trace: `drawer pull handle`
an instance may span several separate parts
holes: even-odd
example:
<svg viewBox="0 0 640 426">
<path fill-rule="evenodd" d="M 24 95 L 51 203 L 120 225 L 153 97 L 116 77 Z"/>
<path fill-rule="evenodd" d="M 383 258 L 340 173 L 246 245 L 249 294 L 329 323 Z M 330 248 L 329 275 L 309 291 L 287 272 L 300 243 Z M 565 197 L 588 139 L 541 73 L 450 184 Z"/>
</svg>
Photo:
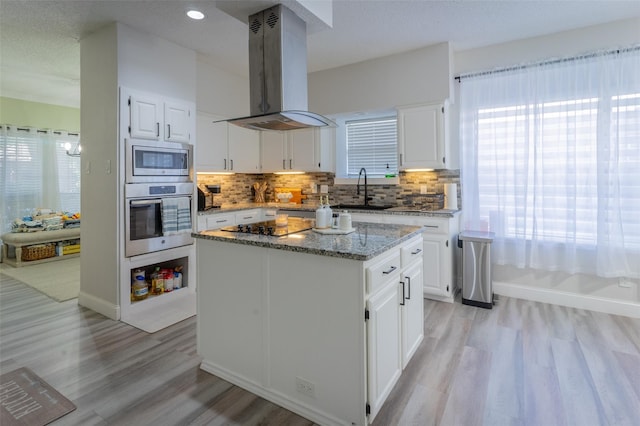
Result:
<svg viewBox="0 0 640 426">
<path fill-rule="evenodd" d="M 416 249 L 415 251 L 411 252 L 411 255 L 415 255 L 421 253 L 422 249 Z"/>
<path fill-rule="evenodd" d="M 225 219 L 219 219 L 221 220 L 216 220 L 216 223 L 223 223 L 228 221 Z"/>
<path fill-rule="evenodd" d="M 405 301 L 406 297 L 405 296 L 405 283 L 402 281 L 400 281 L 400 283 L 402 286 L 402 296 L 401 300 L 400 305 L 403 306 L 405 305 Z"/>
<path fill-rule="evenodd" d="M 437 225 L 424 225 L 425 228 L 437 229 L 440 227 Z"/>
<path fill-rule="evenodd" d="M 381 272 L 385 275 L 389 274 L 396 270 L 398 268 L 394 266 L 391 266 L 389 269 L 389 270 Z"/>
</svg>

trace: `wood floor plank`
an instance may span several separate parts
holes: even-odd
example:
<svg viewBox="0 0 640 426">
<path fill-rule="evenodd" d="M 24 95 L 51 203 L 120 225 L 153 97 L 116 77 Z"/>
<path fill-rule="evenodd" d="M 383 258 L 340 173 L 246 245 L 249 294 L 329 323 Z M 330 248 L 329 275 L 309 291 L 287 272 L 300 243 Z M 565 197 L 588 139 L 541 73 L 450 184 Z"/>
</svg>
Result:
<svg viewBox="0 0 640 426">
<path fill-rule="evenodd" d="M 485 411 L 487 390 L 491 363 L 491 353 L 487 351 L 468 346 L 464 346 L 459 369 L 457 370 L 442 419 L 441 424 L 446 425 L 459 425 L 469 426 L 482 425 Z"/>
<path fill-rule="evenodd" d="M 560 426 L 565 426 L 567 423 L 567 417 L 565 413 L 560 385 L 554 367 L 543 366 L 533 363 L 524 365 L 524 424 L 528 426 L 545 426 L 549 425 Z"/>
</svg>

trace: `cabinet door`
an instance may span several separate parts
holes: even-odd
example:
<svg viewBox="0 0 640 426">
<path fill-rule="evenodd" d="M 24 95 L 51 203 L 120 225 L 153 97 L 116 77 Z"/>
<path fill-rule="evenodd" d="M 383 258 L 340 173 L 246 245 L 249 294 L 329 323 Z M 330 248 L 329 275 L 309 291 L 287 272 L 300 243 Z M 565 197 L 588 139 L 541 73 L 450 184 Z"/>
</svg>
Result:
<svg viewBox="0 0 640 426">
<path fill-rule="evenodd" d="M 318 171 L 335 173 L 335 135 L 336 129 L 332 127 L 323 127 L 316 130 L 316 141 L 318 158 L 316 158 L 318 165 Z"/>
<path fill-rule="evenodd" d="M 424 262 L 424 285 L 423 290 L 425 295 L 448 296 L 451 290 L 451 248 L 447 236 L 429 235 L 425 233 L 423 234 Z"/>
<path fill-rule="evenodd" d="M 368 399 L 371 409 L 369 420 L 371 422 L 380 409 L 382 405 L 400 376 L 402 369 L 400 353 L 401 338 L 400 333 L 400 317 L 399 286 L 397 281 L 393 280 L 368 300 L 366 306 L 369 313 L 367 324 Z"/>
<path fill-rule="evenodd" d="M 423 326 L 424 322 L 423 315 L 423 278 L 422 261 L 415 262 L 402 273 L 401 280 L 403 284 L 404 296 L 404 304 L 401 308 L 402 324 L 402 368 L 404 369 L 422 341 L 423 337 Z"/>
<path fill-rule="evenodd" d="M 190 109 L 188 105 L 172 102 L 164 102 L 164 139 L 168 141 L 181 142 L 188 143 L 190 140 Z"/>
<path fill-rule="evenodd" d="M 152 95 L 133 95 L 129 96 L 130 120 L 129 132 L 132 138 L 160 140 L 160 127 L 161 107 L 162 103 L 159 98 Z"/>
<path fill-rule="evenodd" d="M 228 137 L 227 130 L 228 124 L 225 122 L 214 122 L 212 118 L 206 115 L 198 114 L 196 118 L 197 135 L 196 152 L 194 158 L 195 165 L 198 172 L 219 172 L 228 170 Z"/>
<path fill-rule="evenodd" d="M 288 170 L 305 171 L 315 171 L 319 170 L 316 159 L 316 136 L 315 129 L 302 129 L 287 132 L 288 143 L 287 162 L 286 166 Z"/>
<path fill-rule="evenodd" d="M 261 155 L 261 169 L 263 173 L 277 172 L 285 170 L 286 161 L 285 158 L 285 133 L 276 131 L 265 131 L 260 133 Z"/>
<path fill-rule="evenodd" d="M 398 109 L 398 140 L 400 169 L 427 168 L 441 169 L 445 167 L 444 110 L 444 104 L 438 104 Z"/>
<path fill-rule="evenodd" d="M 234 125 L 228 125 L 229 171 L 239 173 L 255 173 L 259 172 L 260 158 L 260 135 L 258 131 L 247 129 Z"/>
</svg>

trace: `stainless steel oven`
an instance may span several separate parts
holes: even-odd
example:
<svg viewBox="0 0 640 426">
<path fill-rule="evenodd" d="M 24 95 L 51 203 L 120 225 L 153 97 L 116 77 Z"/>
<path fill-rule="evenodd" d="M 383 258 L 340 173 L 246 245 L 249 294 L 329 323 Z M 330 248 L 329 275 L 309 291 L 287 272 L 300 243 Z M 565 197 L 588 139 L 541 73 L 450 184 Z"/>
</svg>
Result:
<svg viewBox="0 0 640 426">
<path fill-rule="evenodd" d="M 125 256 L 130 257 L 147 253 L 193 244 L 192 229 L 193 183 L 136 183 L 125 185 L 125 233 Z"/>
<path fill-rule="evenodd" d="M 192 146 L 188 144 L 172 142 L 145 141 L 127 138 L 125 159 L 126 163 L 126 183 L 156 182 L 189 182 L 193 181 L 192 172 Z"/>
</svg>

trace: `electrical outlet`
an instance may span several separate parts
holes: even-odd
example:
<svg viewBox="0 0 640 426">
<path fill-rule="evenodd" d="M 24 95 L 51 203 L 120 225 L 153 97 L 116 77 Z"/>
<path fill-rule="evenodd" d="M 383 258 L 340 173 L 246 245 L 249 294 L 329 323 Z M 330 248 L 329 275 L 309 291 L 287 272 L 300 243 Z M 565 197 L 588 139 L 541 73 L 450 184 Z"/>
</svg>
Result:
<svg viewBox="0 0 640 426">
<path fill-rule="evenodd" d="M 624 288 L 631 288 L 631 281 L 627 280 L 624 278 L 620 278 L 618 283 L 619 287 Z"/>
<path fill-rule="evenodd" d="M 323 194 L 327 194 L 328 192 L 328 185 L 321 185 L 321 193 Z"/>
<path fill-rule="evenodd" d="M 304 379 L 300 377 L 296 377 L 296 391 L 300 393 L 304 394 L 310 397 L 315 398 L 315 384 Z"/>
<path fill-rule="evenodd" d="M 420 194 L 425 195 L 423 194 L 427 194 L 427 185 L 420 185 Z"/>
</svg>

